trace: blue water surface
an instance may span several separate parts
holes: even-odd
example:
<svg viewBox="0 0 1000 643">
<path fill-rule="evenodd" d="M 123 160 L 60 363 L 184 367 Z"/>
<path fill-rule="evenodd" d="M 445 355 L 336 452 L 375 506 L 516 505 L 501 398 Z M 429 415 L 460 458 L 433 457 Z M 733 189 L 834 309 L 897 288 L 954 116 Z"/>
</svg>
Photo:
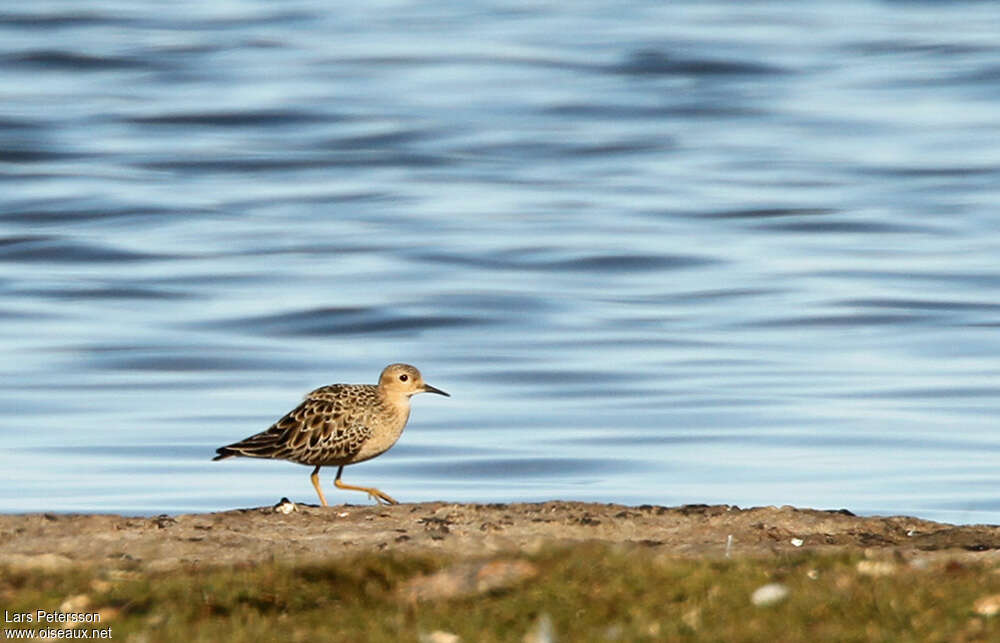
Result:
<svg viewBox="0 0 1000 643">
<path fill-rule="evenodd" d="M 312 388 L 334 382 L 374 382 L 386 363 L 408 361 L 454 397 L 418 396 L 406 434 L 389 454 L 345 471 L 347 482 L 376 485 L 404 501 L 521 501 L 559 498 L 629 503 L 788 504 L 969 522 L 1000 522 L 1000 37 L 1000 14 L 991 3 L 807 2 L 374 2 L 334 5 L 309 1 L 144 2 L 39 0 L 0 8 L 0 469 L 0 511 L 102 511 L 138 514 L 212 510 L 315 499 L 305 466 L 263 461 L 209 462 L 215 448 L 266 428 Z M 365 502 L 363 495 L 330 490 L 331 501 Z"/>
</svg>

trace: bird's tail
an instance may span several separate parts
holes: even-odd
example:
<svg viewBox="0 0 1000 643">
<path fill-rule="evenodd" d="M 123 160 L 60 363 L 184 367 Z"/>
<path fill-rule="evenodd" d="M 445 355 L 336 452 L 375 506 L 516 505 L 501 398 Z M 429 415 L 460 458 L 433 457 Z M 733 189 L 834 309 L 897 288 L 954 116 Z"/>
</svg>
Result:
<svg viewBox="0 0 1000 643">
<path fill-rule="evenodd" d="M 238 442 L 218 448 L 213 461 L 236 456 L 273 459 L 281 459 L 287 455 L 287 449 L 282 443 L 283 432 L 269 430 L 264 432 L 256 434 Z"/>
<path fill-rule="evenodd" d="M 229 447 L 221 447 L 216 450 L 217 455 L 211 461 L 216 461 L 235 456 L 240 454 Z"/>
</svg>

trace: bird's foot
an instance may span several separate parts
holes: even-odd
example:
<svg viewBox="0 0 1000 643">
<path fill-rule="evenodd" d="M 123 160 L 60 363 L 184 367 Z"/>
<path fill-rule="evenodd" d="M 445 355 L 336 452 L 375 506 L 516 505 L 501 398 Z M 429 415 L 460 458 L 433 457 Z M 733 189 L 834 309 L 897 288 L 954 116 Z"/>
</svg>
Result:
<svg viewBox="0 0 1000 643">
<path fill-rule="evenodd" d="M 394 498 L 375 488 L 367 489 L 370 498 L 374 500 L 380 505 L 384 504 L 391 505 L 400 504 Z"/>
</svg>

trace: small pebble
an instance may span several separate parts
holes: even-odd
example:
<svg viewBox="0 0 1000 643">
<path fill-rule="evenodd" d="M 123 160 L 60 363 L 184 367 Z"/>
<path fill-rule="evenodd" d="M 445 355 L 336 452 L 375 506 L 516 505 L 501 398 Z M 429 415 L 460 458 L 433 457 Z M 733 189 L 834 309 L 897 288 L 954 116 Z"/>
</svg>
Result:
<svg viewBox="0 0 1000 643">
<path fill-rule="evenodd" d="M 863 575 L 871 576 L 875 577 L 891 575 L 895 573 L 897 568 L 896 564 L 890 561 L 870 560 L 863 560 L 858 562 L 857 567 L 857 572 Z"/>
<path fill-rule="evenodd" d="M 780 583 L 770 583 L 760 587 L 754 591 L 751 597 L 752 603 L 756 606 L 761 607 L 773 605 L 782 601 L 788 596 L 789 592 L 788 587 Z"/>
<path fill-rule="evenodd" d="M 526 633 L 522 639 L 523 643 L 555 643 L 555 638 L 554 629 L 551 617 L 546 613 L 542 612 L 537 619 L 533 627 Z"/>
<path fill-rule="evenodd" d="M 296 505 L 286 497 L 283 497 L 273 508 L 276 513 L 289 514 L 297 510 Z"/>
<path fill-rule="evenodd" d="M 993 616 L 1000 613 L 1000 594 L 994 594 L 978 598 L 974 604 L 974 611 L 978 614 L 984 616 Z"/>
<path fill-rule="evenodd" d="M 68 613 L 83 612 L 90 606 L 91 600 L 89 596 L 85 594 L 78 594 L 67 598 L 59 605 L 59 612 Z"/>
<path fill-rule="evenodd" d="M 690 628 L 695 631 L 700 629 L 702 622 L 701 608 L 697 607 L 694 607 L 686 611 L 685 611 L 681 618 L 682 622 Z M 656 634 L 651 634 L 654 636 L 659 633 L 657 630 Z"/>
<path fill-rule="evenodd" d="M 439 630 L 436 630 L 428 634 L 420 634 L 418 638 L 421 643 L 460 643 L 461 637 L 456 634 Z"/>
<path fill-rule="evenodd" d="M 792 545 L 796 547 L 800 547 L 804 544 L 804 540 L 799 538 L 792 538 L 790 542 L 791 542 Z"/>
</svg>

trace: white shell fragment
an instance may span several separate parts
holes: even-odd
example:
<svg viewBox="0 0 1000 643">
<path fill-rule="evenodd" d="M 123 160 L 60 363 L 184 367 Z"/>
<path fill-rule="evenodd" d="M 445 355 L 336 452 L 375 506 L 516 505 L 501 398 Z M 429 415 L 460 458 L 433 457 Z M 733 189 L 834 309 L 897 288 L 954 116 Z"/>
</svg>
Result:
<svg viewBox="0 0 1000 643">
<path fill-rule="evenodd" d="M 751 601 L 755 606 L 762 607 L 773 605 L 782 601 L 789 595 L 789 588 L 781 583 L 770 583 L 760 587 L 754 591 L 751 597 Z"/>
</svg>

